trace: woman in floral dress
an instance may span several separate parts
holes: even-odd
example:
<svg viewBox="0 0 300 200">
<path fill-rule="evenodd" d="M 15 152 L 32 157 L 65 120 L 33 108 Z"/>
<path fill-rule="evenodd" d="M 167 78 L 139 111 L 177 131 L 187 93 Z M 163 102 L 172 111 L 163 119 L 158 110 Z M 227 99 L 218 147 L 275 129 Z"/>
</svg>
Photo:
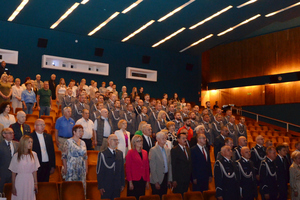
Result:
<svg viewBox="0 0 300 200">
<path fill-rule="evenodd" d="M 63 167 L 62 173 L 65 178 L 65 181 L 81 181 L 83 182 L 84 190 L 86 187 L 86 175 L 88 171 L 87 156 L 87 152 L 86 145 L 84 141 L 80 139 L 82 137 L 83 133 L 83 127 L 80 125 L 75 125 L 72 130 L 73 136 L 73 137 L 69 139 L 64 143 L 62 155 Z"/>
</svg>

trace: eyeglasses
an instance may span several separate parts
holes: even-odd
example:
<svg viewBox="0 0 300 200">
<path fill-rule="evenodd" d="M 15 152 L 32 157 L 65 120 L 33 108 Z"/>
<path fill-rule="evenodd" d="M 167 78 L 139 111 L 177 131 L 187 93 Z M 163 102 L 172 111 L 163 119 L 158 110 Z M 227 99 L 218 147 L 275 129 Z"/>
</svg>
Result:
<svg viewBox="0 0 300 200">
<path fill-rule="evenodd" d="M 119 142 L 119 139 L 112 139 L 113 141 L 118 142 Z"/>
<path fill-rule="evenodd" d="M 45 126 L 45 124 L 36 124 L 36 126 Z"/>
<path fill-rule="evenodd" d="M 142 140 L 138 140 L 135 142 L 142 142 Z"/>
</svg>

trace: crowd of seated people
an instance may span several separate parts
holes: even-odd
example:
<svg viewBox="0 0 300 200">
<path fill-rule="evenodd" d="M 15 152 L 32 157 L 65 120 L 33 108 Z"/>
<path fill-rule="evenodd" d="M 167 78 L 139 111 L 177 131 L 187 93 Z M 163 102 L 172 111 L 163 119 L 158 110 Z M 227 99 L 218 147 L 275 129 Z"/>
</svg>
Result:
<svg viewBox="0 0 300 200">
<path fill-rule="evenodd" d="M 138 198 L 145 194 L 145 189 L 151 187 L 152 193 L 161 196 L 167 193 L 168 188 L 172 188 L 173 192 L 183 194 L 187 192 L 191 182 L 193 191 L 208 191 L 210 181 L 215 178 L 216 199 L 252 199 L 257 198 L 257 185 L 263 199 L 287 199 L 288 193 L 288 183 L 290 182 L 292 199 L 298 199 L 299 176 L 290 178 L 289 174 L 300 174 L 300 146 L 297 142 L 297 150 L 290 155 L 288 144 L 277 144 L 276 148 L 269 144 L 266 148 L 263 136 L 256 136 L 256 146 L 249 150 L 247 143 L 247 130 L 244 117 L 240 117 L 237 125 L 236 119 L 231 110 L 227 110 L 225 116 L 216 103 L 212 111 L 209 100 L 201 113 L 198 105 L 192 107 L 190 103 L 186 103 L 184 99 L 180 102 L 176 92 L 171 100 L 166 93 L 162 99 L 151 98 L 150 94 L 144 92 L 144 88 L 133 88 L 129 95 L 126 86 L 122 86 L 122 91 L 118 93 L 115 85 L 111 80 L 107 88 L 105 82 L 101 82 L 101 87 L 97 89 L 97 81 L 91 81 L 91 86 L 86 86 L 86 80 L 82 79 L 77 87 L 75 81 L 71 80 L 67 87 L 64 79 L 60 79 L 59 85 L 55 81 L 56 77 L 53 73 L 49 81 L 41 81 L 41 76 L 37 75 L 35 81 L 27 80 L 23 85 L 27 88 L 21 91 L 13 93 L 15 103 L 13 109 L 21 106 L 24 110 L 16 112 L 17 122 L 11 114 L 9 102 L 5 101 L 0 106 L 0 129 L 2 129 L 0 148 L 0 193 L 3 193 L 3 185 L 12 181 L 13 187 L 13 199 L 22 199 L 22 194 L 33 196 L 33 191 L 38 192 L 37 182 L 48 182 L 55 168 L 55 147 L 62 152 L 63 167 L 62 172 L 65 181 L 81 181 L 86 189 L 86 174 L 88 173 L 87 150 L 98 150 L 97 170 L 98 188 L 101 194 L 101 198 L 113 199 L 119 196 L 125 185 L 125 176 L 128 182 L 127 195 Z M 26 114 L 35 109 L 39 110 L 39 116 L 48 115 L 54 100 L 61 108 L 61 116 L 55 121 L 55 142 L 50 134 L 45 132 L 45 122 L 42 118 L 35 121 L 34 130 L 30 130 L 26 122 Z M 24 180 L 16 179 L 16 174 L 22 173 L 25 164 L 31 173 L 30 184 L 23 184 Z M 16 79 L 14 90 L 21 89 L 20 80 Z M 214 170 L 211 166 L 212 162 L 211 158 L 215 159 Z M 214 156 L 210 156 L 210 152 L 214 152 Z M 2 92 L 4 100 L 7 97 Z M 18 150 L 18 146 L 24 148 Z"/>
</svg>

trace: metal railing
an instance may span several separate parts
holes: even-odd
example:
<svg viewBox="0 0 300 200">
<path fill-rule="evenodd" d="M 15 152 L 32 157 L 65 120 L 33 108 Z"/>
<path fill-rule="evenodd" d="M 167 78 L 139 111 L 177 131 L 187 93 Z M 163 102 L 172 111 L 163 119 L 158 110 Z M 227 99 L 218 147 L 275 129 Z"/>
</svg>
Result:
<svg viewBox="0 0 300 200">
<path fill-rule="evenodd" d="M 243 115 L 242 114 L 243 112 L 251 114 L 256 116 L 256 120 L 257 122 L 259 121 L 259 117 L 264 118 L 278 122 L 282 123 L 286 125 L 287 133 L 289 130 L 290 126 L 294 126 L 295 127 L 300 128 L 300 125 L 298 125 L 288 122 L 280 120 L 266 116 L 252 112 L 237 108 L 232 107 L 232 110 L 236 110 L 237 114 Z"/>
</svg>

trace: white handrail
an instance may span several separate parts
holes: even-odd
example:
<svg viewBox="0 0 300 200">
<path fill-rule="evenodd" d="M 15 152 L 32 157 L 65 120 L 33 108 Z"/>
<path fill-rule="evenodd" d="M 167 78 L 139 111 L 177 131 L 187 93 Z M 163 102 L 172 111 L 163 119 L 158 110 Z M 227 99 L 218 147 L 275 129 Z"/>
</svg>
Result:
<svg viewBox="0 0 300 200">
<path fill-rule="evenodd" d="M 255 115 L 256 116 L 256 120 L 257 122 L 259 121 L 259 117 L 267 118 L 268 119 L 282 123 L 286 124 L 287 133 L 289 131 L 289 127 L 290 125 L 296 127 L 300 128 L 300 126 L 292 123 L 280 120 L 266 116 L 252 112 L 237 108 L 233 108 L 235 107 L 231 108 L 234 109 L 238 112 L 236 113 L 239 113 L 241 116 L 243 112 L 244 112 Z"/>
</svg>

